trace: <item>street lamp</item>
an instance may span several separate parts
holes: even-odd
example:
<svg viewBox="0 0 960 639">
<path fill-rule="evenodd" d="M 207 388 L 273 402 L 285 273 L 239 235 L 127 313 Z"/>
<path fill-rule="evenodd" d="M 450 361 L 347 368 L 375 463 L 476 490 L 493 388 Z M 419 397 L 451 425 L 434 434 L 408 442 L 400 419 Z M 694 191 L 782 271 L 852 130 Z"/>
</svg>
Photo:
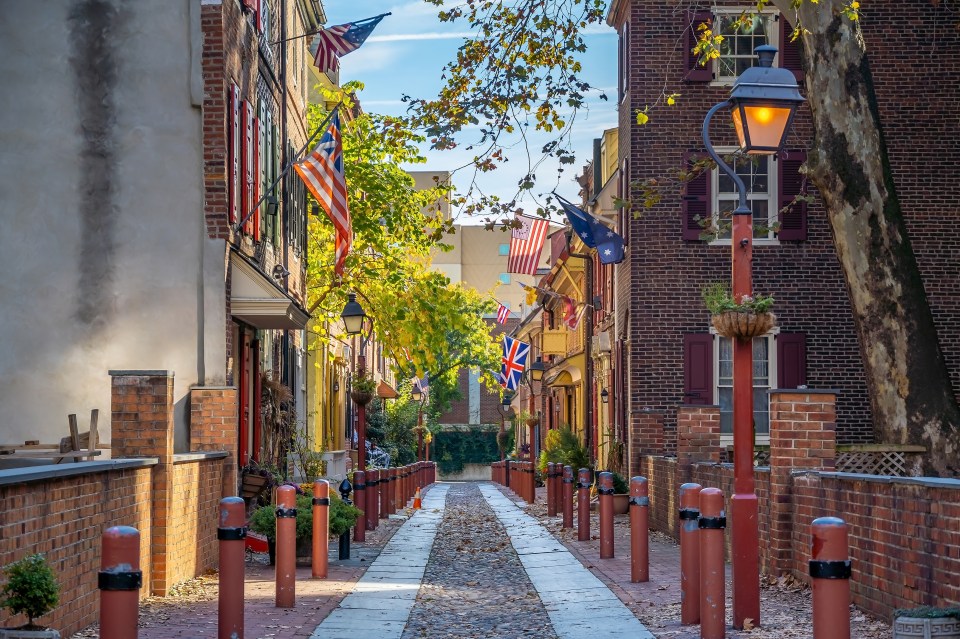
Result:
<svg viewBox="0 0 960 639">
<path fill-rule="evenodd" d="M 369 329 L 366 335 L 362 336 L 357 359 L 358 374 L 362 377 L 365 373 L 365 353 L 368 342 L 372 334 L 373 321 L 372 317 L 368 316 L 356 299 L 356 293 L 351 292 L 348 296 L 348 301 L 340 315 L 348 335 L 355 336 L 362 333 L 364 326 L 365 320 L 369 320 Z M 357 401 L 358 411 L 357 446 L 358 470 L 364 471 L 366 464 L 366 438 L 365 405 Z"/>
<path fill-rule="evenodd" d="M 545 366 L 542 360 L 542 357 L 538 356 L 535 362 L 531 366 L 529 370 L 531 380 L 534 382 L 538 382 L 542 381 L 545 370 Z"/>
<path fill-rule="evenodd" d="M 413 385 L 411 389 L 411 398 L 418 403 L 418 408 L 417 425 L 415 429 L 417 433 L 417 461 L 424 461 L 423 445 L 424 441 L 423 412 L 423 404 L 426 399 L 426 395 L 420 383 L 419 379 L 414 379 Z"/>
<path fill-rule="evenodd" d="M 508 391 L 503 394 L 501 401 L 497 406 L 497 409 L 501 417 L 500 433 L 505 433 L 505 424 L 506 418 L 510 415 L 512 400 L 515 393 Z M 501 462 L 504 461 L 505 451 L 501 449 Z M 502 439 L 499 436 L 498 440 Z"/>
<path fill-rule="evenodd" d="M 756 48 L 759 66 L 748 69 L 736 80 L 728 100 L 712 107 L 705 117 L 701 133 L 708 153 L 722 171 L 730 177 L 738 189 L 739 205 L 733 213 L 732 246 L 733 297 L 738 303 L 745 295 L 752 295 L 752 212 L 747 203 L 747 189 L 740 176 L 720 158 L 710 141 L 709 127 L 712 116 L 722 108 L 731 107 L 734 126 L 742 150 L 749 154 L 769 155 L 779 152 L 785 141 L 796 109 L 804 101 L 792 72 L 771 66 L 778 49 L 765 45 Z M 751 339 L 734 339 L 734 365 L 733 396 L 734 492 L 730 506 L 732 517 L 733 617 L 734 628 L 742 629 L 747 618 L 756 626 L 760 620 L 758 504 L 753 471 L 754 431 L 753 426 L 753 352 Z"/>
<path fill-rule="evenodd" d="M 609 402 L 609 394 L 608 390 L 605 388 L 601 391 L 600 396 L 601 400 L 603 404 L 608 404 Z"/>
</svg>

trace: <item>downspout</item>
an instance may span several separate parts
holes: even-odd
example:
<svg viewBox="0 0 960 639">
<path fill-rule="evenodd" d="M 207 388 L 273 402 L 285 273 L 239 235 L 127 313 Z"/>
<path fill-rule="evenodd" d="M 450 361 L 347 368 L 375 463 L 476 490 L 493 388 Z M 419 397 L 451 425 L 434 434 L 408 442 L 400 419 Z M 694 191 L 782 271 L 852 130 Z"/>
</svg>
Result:
<svg viewBox="0 0 960 639">
<path fill-rule="evenodd" d="M 586 302 L 589 306 L 585 311 L 585 338 L 584 342 L 585 372 L 584 396 L 585 407 L 585 446 L 594 462 L 596 462 L 594 451 L 594 431 L 596 426 L 594 422 L 592 342 L 594 317 L 593 306 L 593 256 L 588 253 L 574 253 L 570 251 L 573 230 L 568 228 L 566 233 L 568 256 L 583 259 L 585 264 L 585 277 L 586 281 L 585 292 Z"/>
</svg>

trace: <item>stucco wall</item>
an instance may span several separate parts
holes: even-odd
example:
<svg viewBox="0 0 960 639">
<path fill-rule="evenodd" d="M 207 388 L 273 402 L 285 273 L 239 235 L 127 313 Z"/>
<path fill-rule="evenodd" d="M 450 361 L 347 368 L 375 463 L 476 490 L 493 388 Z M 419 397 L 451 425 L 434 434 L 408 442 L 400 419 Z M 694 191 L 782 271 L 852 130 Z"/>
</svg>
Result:
<svg viewBox="0 0 960 639">
<path fill-rule="evenodd" d="M 0 443 L 22 442 L 25 438 L 53 441 L 66 434 L 66 414 L 79 413 L 82 429 L 91 408 L 100 408 L 103 439 L 109 439 L 110 369 L 163 369 L 175 371 L 177 450 L 186 450 L 187 389 L 198 382 L 224 383 L 224 242 L 207 240 L 203 217 L 200 112 L 190 86 L 197 78 L 198 30 L 189 27 L 198 17 L 197 0 L 177 0 L 161 3 L 122 3 L 117 0 L 80 0 L 37 3 L 22 0 L 5 3 L 0 32 L 0 113 L 0 199 L 6 231 L 0 239 L 0 323 L 6 330 L 0 345 L 0 405 L 4 406 Z"/>
</svg>

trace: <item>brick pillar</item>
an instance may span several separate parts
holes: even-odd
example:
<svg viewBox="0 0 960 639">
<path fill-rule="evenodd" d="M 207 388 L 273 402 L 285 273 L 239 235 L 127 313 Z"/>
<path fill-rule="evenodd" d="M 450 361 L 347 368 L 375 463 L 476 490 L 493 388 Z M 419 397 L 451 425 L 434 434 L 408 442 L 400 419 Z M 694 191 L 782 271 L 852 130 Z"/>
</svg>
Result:
<svg viewBox="0 0 960 639">
<path fill-rule="evenodd" d="M 793 565 L 792 556 L 793 517 L 792 472 L 804 470 L 834 471 L 836 448 L 836 392 L 828 390 L 790 389 L 788 390 L 770 390 L 770 537 L 766 552 L 766 569 L 769 574 L 778 575 L 791 569 Z M 799 521 L 798 526 L 810 523 Z"/>
<path fill-rule="evenodd" d="M 190 390 L 190 451 L 195 452 L 208 452 L 225 451 L 229 453 L 224 462 L 222 497 L 239 495 L 237 474 L 238 470 L 237 452 L 238 444 L 238 406 L 237 389 L 233 387 L 195 387 Z"/>
<path fill-rule="evenodd" d="M 720 412 L 718 406 L 705 406 L 683 405 L 678 408 L 677 421 L 677 455 L 679 475 L 677 479 L 678 484 L 690 481 L 690 469 L 695 462 L 720 462 Z"/>
<path fill-rule="evenodd" d="M 641 457 L 645 455 L 664 455 L 664 413 L 648 409 L 632 412 L 629 437 L 629 471 L 632 476 L 642 465 Z"/>
<path fill-rule="evenodd" d="M 172 532 L 168 529 L 173 492 L 174 420 L 174 371 L 152 370 L 109 370 L 112 379 L 111 400 L 111 453 L 113 458 L 126 457 L 157 457 L 160 463 L 153 468 L 151 506 L 150 557 L 141 557 L 141 564 L 149 563 L 151 568 L 149 592 L 157 596 L 166 596 L 174 572 L 167 567 L 168 541 Z"/>
</svg>

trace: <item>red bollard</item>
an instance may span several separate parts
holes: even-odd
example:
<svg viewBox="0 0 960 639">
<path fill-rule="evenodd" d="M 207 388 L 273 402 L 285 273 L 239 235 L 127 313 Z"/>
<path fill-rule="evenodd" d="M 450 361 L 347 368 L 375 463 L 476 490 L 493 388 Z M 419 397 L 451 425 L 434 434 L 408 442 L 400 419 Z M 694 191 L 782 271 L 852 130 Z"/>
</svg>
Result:
<svg viewBox="0 0 960 639">
<path fill-rule="evenodd" d="M 851 562 L 849 558 L 847 525 L 842 519 L 834 517 L 821 517 L 813 521 L 811 528 L 812 548 L 809 566 L 812 581 L 813 635 L 814 639 L 850 639 L 850 615 L 849 610 L 851 601 L 849 580 L 851 575 Z"/>
<path fill-rule="evenodd" d="M 218 639 L 237 639 L 244 637 L 244 598 L 246 519 L 245 501 L 239 497 L 228 497 L 220 500 L 218 524 L 219 556 L 218 634 Z"/>
<path fill-rule="evenodd" d="M 630 506 L 631 546 L 631 583 L 649 582 L 649 502 L 648 483 L 645 477 L 638 476 L 632 478 L 630 484 Z"/>
<path fill-rule="evenodd" d="M 378 495 L 379 509 L 379 519 L 385 519 L 388 517 L 388 505 L 389 483 L 389 469 L 386 468 L 379 471 Z"/>
<path fill-rule="evenodd" d="M 510 489 L 511 485 L 512 477 L 511 478 L 512 469 L 511 464 L 509 460 L 505 460 L 504 465 L 504 469 L 503 473 L 504 477 L 504 486 Z"/>
<path fill-rule="evenodd" d="M 295 608 L 296 560 L 296 489 L 291 486 L 285 485 L 277 488 L 276 493 L 277 506 L 276 513 L 276 543 L 275 576 L 276 587 L 275 598 L 275 606 L 279 608 Z"/>
<path fill-rule="evenodd" d="M 590 541 L 590 512 L 589 495 L 591 483 L 591 471 L 585 467 L 578 470 L 578 502 L 577 506 L 578 514 L 578 541 Z"/>
<path fill-rule="evenodd" d="M 614 549 L 613 526 L 614 522 L 613 505 L 613 474 L 607 471 L 599 473 L 598 481 L 599 509 L 599 532 L 600 542 L 599 555 L 601 559 L 614 558 Z"/>
<path fill-rule="evenodd" d="M 700 513 L 698 521 L 700 549 L 701 586 L 700 595 L 701 639 L 725 639 L 725 575 L 724 552 L 724 531 L 726 524 L 723 492 L 716 488 L 705 488 L 699 493 Z"/>
<path fill-rule="evenodd" d="M 529 496 L 528 503 L 533 504 L 536 500 L 536 470 L 533 462 L 527 462 L 528 484 L 528 494 Z"/>
<path fill-rule="evenodd" d="M 554 484 L 553 480 L 555 472 L 555 464 L 552 462 L 548 462 L 547 465 L 546 475 L 547 503 L 547 514 L 550 518 L 556 516 L 557 512 L 556 501 L 554 493 Z"/>
<path fill-rule="evenodd" d="M 100 590 L 100 637 L 104 639 L 136 639 L 138 635 L 139 591 L 142 585 L 142 573 L 140 569 L 140 535 L 137 529 L 129 526 L 116 526 L 106 530 L 102 537 L 102 550 L 101 569 L 98 575 L 98 586 Z"/>
<path fill-rule="evenodd" d="M 700 557 L 698 520 L 700 515 L 699 506 L 699 496 L 703 486 L 695 483 L 685 483 L 680 486 L 679 501 L 679 521 L 681 609 L 681 625 L 698 624 L 700 620 Z"/>
<path fill-rule="evenodd" d="M 367 507 L 365 511 L 366 527 L 367 531 L 372 531 L 376 530 L 378 524 L 379 508 L 378 498 L 379 484 L 379 470 L 367 470 L 366 490 L 365 493 Z"/>
<path fill-rule="evenodd" d="M 353 497 L 354 506 L 362 511 L 366 512 L 366 496 L 365 471 L 355 471 L 353 481 L 354 499 Z M 358 520 L 354 527 L 353 541 L 358 542 L 365 542 L 366 520 L 364 513 Z"/>
<path fill-rule="evenodd" d="M 562 495 L 563 487 L 562 483 L 563 465 L 557 462 L 554 469 L 553 486 L 554 486 L 553 491 L 555 515 L 562 512 Z"/>
<path fill-rule="evenodd" d="M 571 466 L 563 466 L 562 490 L 562 509 L 563 513 L 562 520 L 562 529 L 569 529 L 573 527 L 573 498 L 574 486 L 573 471 Z"/>
<path fill-rule="evenodd" d="M 314 484 L 312 506 L 312 577 L 322 579 L 327 578 L 328 568 L 329 520 L 329 483 L 324 480 L 316 480 Z"/>
</svg>

